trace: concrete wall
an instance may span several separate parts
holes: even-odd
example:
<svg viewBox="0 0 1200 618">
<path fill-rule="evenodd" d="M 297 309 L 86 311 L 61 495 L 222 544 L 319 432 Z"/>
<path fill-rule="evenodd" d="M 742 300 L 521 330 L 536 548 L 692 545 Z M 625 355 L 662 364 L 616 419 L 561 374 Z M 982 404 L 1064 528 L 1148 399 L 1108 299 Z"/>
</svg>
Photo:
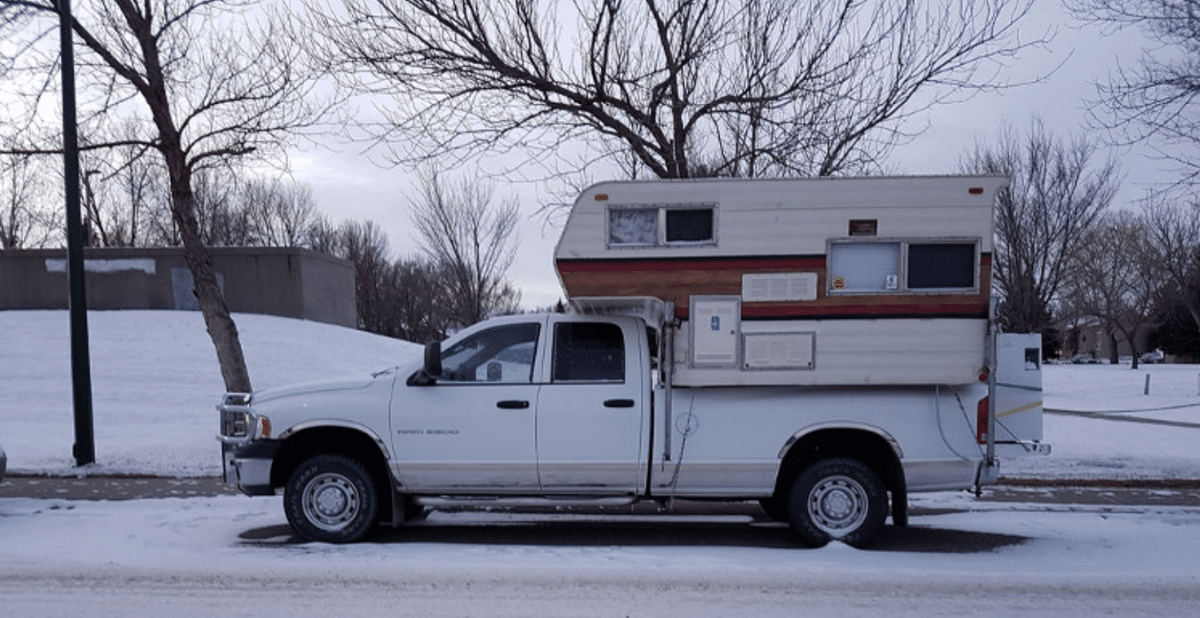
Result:
<svg viewBox="0 0 1200 618">
<path fill-rule="evenodd" d="M 210 248 L 214 267 L 231 311 L 274 315 L 311 320 L 351 327 L 357 326 L 354 271 L 352 263 L 308 250 L 293 248 Z M 84 250 L 88 307 L 97 310 L 137 309 L 197 310 L 198 305 L 192 290 L 192 277 L 184 262 L 182 248 L 101 248 Z M 0 309 L 62 309 L 68 307 L 68 288 L 65 250 L 0 250 Z"/>
</svg>

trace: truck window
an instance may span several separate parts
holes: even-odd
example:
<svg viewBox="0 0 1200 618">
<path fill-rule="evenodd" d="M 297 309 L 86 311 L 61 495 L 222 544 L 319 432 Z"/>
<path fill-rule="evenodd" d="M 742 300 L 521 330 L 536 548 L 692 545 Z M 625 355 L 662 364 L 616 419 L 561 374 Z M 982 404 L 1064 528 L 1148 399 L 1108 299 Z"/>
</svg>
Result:
<svg viewBox="0 0 1200 618">
<path fill-rule="evenodd" d="M 535 323 L 495 327 L 472 335 L 443 351 L 442 357 L 443 373 L 438 383 L 453 382 L 531 383 L 537 340 L 541 325 Z"/>
<path fill-rule="evenodd" d="M 624 382 L 624 335 L 618 325 L 605 323 L 563 323 L 556 325 L 552 381 Z"/>
</svg>

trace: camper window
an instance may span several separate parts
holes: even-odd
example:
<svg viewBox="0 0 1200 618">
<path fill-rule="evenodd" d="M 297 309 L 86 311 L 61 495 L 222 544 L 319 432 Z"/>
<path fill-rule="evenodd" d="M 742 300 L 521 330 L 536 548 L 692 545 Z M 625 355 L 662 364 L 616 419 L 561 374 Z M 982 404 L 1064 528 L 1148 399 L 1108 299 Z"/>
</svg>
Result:
<svg viewBox="0 0 1200 618">
<path fill-rule="evenodd" d="M 658 233 L 658 211 L 654 208 L 620 208 L 609 210 L 609 232 L 608 236 L 610 245 L 657 245 Z"/>
<path fill-rule="evenodd" d="M 674 204 L 647 206 L 610 206 L 608 210 L 607 229 L 608 247 L 631 247 L 664 246 L 687 244 L 711 244 L 715 242 L 715 208 L 710 205 L 681 205 Z"/>
<path fill-rule="evenodd" d="M 975 259 L 975 247 L 973 243 L 940 243 L 918 244 L 908 244 L 908 289 L 957 289 L 974 287 Z"/>
<path fill-rule="evenodd" d="M 973 291 L 977 284 L 977 241 L 916 242 L 891 240 L 864 242 L 831 242 L 829 249 L 828 289 L 832 293 L 839 293 L 955 291 Z"/>
<path fill-rule="evenodd" d="M 897 290 L 901 250 L 901 244 L 897 242 L 866 242 L 864 243 L 841 243 L 832 245 L 830 251 L 830 260 L 831 282 L 835 290 L 849 292 L 886 291 Z"/>
<path fill-rule="evenodd" d="M 704 242 L 713 240 L 713 211 L 710 207 L 702 209 L 666 209 L 666 243 L 681 242 Z"/>
</svg>

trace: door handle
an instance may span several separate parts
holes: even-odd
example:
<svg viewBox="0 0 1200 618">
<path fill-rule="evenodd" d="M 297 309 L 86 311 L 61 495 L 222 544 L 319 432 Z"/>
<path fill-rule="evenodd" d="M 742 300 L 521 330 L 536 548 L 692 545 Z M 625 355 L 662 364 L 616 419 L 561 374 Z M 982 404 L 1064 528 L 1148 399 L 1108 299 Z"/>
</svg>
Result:
<svg viewBox="0 0 1200 618">
<path fill-rule="evenodd" d="M 497 403 L 497 407 L 503 409 L 527 409 L 530 405 L 530 401 L 520 400 L 502 400 Z"/>
<path fill-rule="evenodd" d="M 611 399 L 605 401 L 603 405 L 610 408 L 631 408 L 635 406 L 635 401 L 631 399 Z"/>
</svg>

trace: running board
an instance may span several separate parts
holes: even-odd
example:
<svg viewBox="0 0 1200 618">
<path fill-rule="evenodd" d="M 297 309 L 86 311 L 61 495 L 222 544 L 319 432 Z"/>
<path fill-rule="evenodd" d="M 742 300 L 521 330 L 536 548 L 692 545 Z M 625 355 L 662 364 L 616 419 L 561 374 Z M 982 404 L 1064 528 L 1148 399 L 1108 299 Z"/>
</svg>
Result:
<svg viewBox="0 0 1200 618">
<path fill-rule="evenodd" d="M 526 497 L 494 496 L 415 496 L 414 500 L 417 504 L 431 508 L 451 508 L 455 507 L 486 508 L 490 507 L 503 508 L 594 506 L 628 506 L 638 501 L 638 497 L 632 496 L 605 497 L 579 496 Z"/>
</svg>

